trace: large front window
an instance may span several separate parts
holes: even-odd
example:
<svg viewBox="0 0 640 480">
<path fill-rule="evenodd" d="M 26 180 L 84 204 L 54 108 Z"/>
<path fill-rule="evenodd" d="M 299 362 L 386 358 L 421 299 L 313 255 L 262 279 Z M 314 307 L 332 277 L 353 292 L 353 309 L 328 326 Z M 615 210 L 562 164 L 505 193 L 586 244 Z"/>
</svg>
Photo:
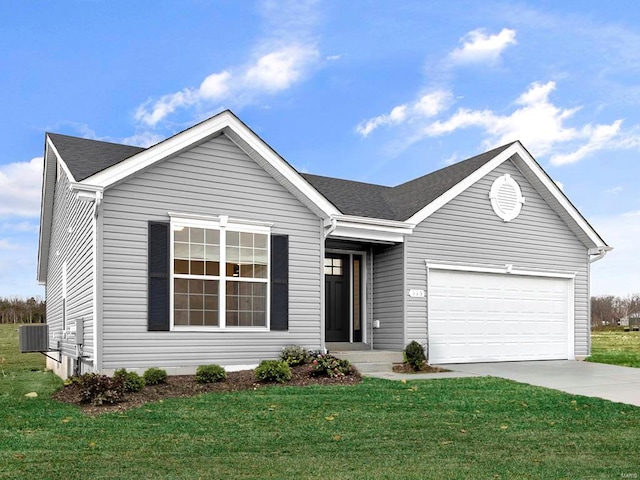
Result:
<svg viewBox="0 0 640 480">
<path fill-rule="evenodd" d="M 267 227 L 231 225 L 209 222 L 172 221 L 173 326 L 177 328 L 186 327 L 230 328 L 235 327 L 268 327 L 267 310 L 269 263 L 269 235 Z"/>
</svg>

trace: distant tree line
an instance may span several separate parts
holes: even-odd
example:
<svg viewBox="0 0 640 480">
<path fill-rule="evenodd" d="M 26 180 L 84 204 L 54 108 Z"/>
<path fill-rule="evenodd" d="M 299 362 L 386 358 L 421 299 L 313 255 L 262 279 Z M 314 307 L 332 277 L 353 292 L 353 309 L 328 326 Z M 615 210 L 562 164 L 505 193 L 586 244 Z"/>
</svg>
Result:
<svg viewBox="0 0 640 480">
<path fill-rule="evenodd" d="M 640 292 L 622 297 L 610 295 L 595 296 L 591 298 L 591 326 L 594 327 L 617 325 L 627 320 L 628 324 L 636 325 L 640 324 Z"/>
<path fill-rule="evenodd" d="M 35 323 L 40 323 L 45 321 L 46 312 L 45 305 L 45 301 L 32 297 L 25 299 L 16 297 L 12 298 L 6 298 L 0 297 L 0 324 Z"/>
</svg>

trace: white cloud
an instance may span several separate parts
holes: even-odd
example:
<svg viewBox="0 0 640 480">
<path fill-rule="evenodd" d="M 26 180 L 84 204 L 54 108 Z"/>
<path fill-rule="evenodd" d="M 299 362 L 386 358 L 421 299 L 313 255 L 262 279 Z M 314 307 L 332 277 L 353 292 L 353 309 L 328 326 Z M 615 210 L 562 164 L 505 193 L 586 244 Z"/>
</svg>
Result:
<svg viewBox="0 0 640 480">
<path fill-rule="evenodd" d="M 338 55 L 340 54 L 336 55 L 332 55 L 325 57 L 325 60 L 328 61 L 334 61 L 338 60 L 342 58 L 342 55 Z"/>
<path fill-rule="evenodd" d="M 37 157 L 28 162 L 18 162 L 0 166 L 0 217 L 38 217 L 40 212 L 40 205 L 43 159 L 42 157 Z"/>
<path fill-rule="evenodd" d="M 607 243 L 615 248 L 602 259 L 592 264 L 592 295 L 601 295 L 605 294 L 624 295 L 631 293 L 640 293 L 640 254 L 637 240 L 640 236 L 640 211 L 634 211 L 609 217 L 591 218 L 591 222 Z"/>
<path fill-rule="evenodd" d="M 240 82 L 248 89 L 273 93 L 290 88 L 295 83 L 303 76 L 306 67 L 318 57 L 317 48 L 308 46 L 292 45 L 267 54 L 259 58 L 255 64 L 249 67 Z"/>
<path fill-rule="evenodd" d="M 462 46 L 452 51 L 449 56 L 450 61 L 454 64 L 489 63 L 494 63 L 498 61 L 503 51 L 510 45 L 516 44 L 516 31 L 508 28 L 504 28 L 497 34 L 487 34 L 484 29 L 477 29 L 470 32 L 460 39 Z"/>
<path fill-rule="evenodd" d="M 396 106 L 387 114 L 383 114 L 362 122 L 356 127 L 356 131 L 364 137 L 366 137 L 377 128 L 384 125 L 395 125 L 413 121 L 419 119 L 429 118 L 437 115 L 448 108 L 452 101 L 452 96 L 450 92 L 443 90 L 436 90 L 423 95 L 411 104 L 404 104 Z"/>
<path fill-rule="evenodd" d="M 261 55 L 255 61 L 239 67 L 233 67 L 217 73 L 210 74 L 203 80 L 198 88 L 186 88 L 177 92 L 165 95 L 154 101 L 150 100 L 138 107 L 134 115 L 135 120 L 152 127 L 180 108 L 210 105 L 215 102 L 223 102 L 241 99 L 247 100 L 262 95 L 272 95 L 290 88 L 302 79 L 318 59 L 319 53 L 315 45 L 291 44 Z"/>
<path fill-rule="evenodd" d="M 604 190 L 605 195 L 606 194 L 612 195 L 616 195 L 622 191 L 623 191 L 623 187 L 621 186 L 617 186 Z"/>
<path fill-rule="evenodd" d="M 582 135 L 587 138 L 587 143 L 582 146 L 573 152 L 565 154 L 556 154 L 551 157 L 551 163 L 557 166 L 577 162 L 591 154 L 602 149 L 613 146 L 613 140 L 620 134 L 620 128 L 622 124 L 622 120 L 616 120 L 612 125 L 597 125 L 594 127 L 588 125 L 583 128 Z"/>
<path fill-rule="evenodd" d="M 535 82 L 514 101 L 517 108 L 509 114 L 500 115 L 491 110 L 472 110 L 461 108 L 446 120 L 438 120 L 426 126 L 422 132 L 423 136 L 433 137 L 451 133 L 461 129 L 473 127 L 482 129 L 486 136 L 483 147 L 488 148 L 519 140 L 537 156 L 551 155 L 551 164 L 561 165 L 578 161 L 597 151 L 607 148 L 620 148 L 624 146 L 637 146 L 628 135 L 620 137 L 622 120 L 616 120 L 611 125 L 603 124 L 596 125 L 586 124 L 579 128 L 571 127 L 566 124 L 581 108 L 564 108 L 557 106 L 550 101 L 549 97 L 556 87 L 555 82 L 539 83 Z M 566 145 L 574 150 L 567 153 L 553 153 Z"/>
</svg>

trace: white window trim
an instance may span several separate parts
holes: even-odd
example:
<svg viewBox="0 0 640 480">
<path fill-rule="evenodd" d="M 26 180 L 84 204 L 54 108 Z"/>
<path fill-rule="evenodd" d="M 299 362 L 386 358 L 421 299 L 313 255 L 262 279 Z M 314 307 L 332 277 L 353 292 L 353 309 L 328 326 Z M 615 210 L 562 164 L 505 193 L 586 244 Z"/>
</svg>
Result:
<svg viewBox="0 0 640 480">
<path fill-rule="evenodd" d="M 192 332 L 196 331 L 207 332 L 264 332 L 270 330 L 270 300 L 271 278 L 271 229 L 272 223 L 247 220 L 230 219 L 226 216 L 209 216 L 193 214 L 181 214 L 168 212 L 171 219 L 170 227 L 170 331 L 183 332 Z M 211 229 L 220 231 L 220 275 L 216 276 L 186 275 L 181 275 L 181 278 L 205 279 L 218 281 L 218 326 L 202 326 L 174 325 L 174 233 L 178 227 L 190 227 Z M 225 271 L 226 267 L 226 231 L 263 234 L 267 236 L 267 275 L 266 279 L 254 278 L 227 280 Z M 263 283 L 267 285 L 266 293 L 265 312 L 265 327 L 226 326 L 226 281 Z"/>
</svg>

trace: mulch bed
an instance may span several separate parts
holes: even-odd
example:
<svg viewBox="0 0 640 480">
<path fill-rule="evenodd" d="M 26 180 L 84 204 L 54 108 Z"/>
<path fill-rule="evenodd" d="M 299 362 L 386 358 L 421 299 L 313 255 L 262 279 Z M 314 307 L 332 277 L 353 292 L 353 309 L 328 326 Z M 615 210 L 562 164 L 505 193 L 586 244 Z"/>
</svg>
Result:
<svg viewBox="0 0 640 480">
<path fill-rule="evenodd" d="M 425 373 L 433 373 L 448 372 L 449 370 L 443 368 L 430 366 L 431 365 L 425 364 L 423 365 L 420 370 L 416 371 L 409 363 L 404 363 L 400 364 L 393 364 L 393 372 L 398 373 L 410 374 Z"/>
<path fill-rule="evenodd" d="M 247 370 L 227 373 L 227 379 L 221 382 L 208 384 L 197 384 L 193 375 L 187 375 L 169 376 L 166 384 L 147 386 L 140 392 L 130 393 L 125 394 L 125 398 L 120 403 L 97 406 L 81 403 L 78 386 L 74 384 L 66 386 L 51 396 L 57 401 L 79 405 L 84 413 L 92 415 L 110 412 L 124 411 L 135 408 L 150 402 L 154 402 L 169 398 L 184 398 L 210 392 L 228 392 L 244 390 L 255 390 L 268 386 L 297 386 L 320 385 L 352 385 L 361 383 L 362 379 L 361 375 L 356 371 L 352 374 L 341 377 L 330 377 L 311 375 L 309 365 L 292 367 L 292 379 L 285 384 L 257 382 L 253 370 Z"/>
</svg>

